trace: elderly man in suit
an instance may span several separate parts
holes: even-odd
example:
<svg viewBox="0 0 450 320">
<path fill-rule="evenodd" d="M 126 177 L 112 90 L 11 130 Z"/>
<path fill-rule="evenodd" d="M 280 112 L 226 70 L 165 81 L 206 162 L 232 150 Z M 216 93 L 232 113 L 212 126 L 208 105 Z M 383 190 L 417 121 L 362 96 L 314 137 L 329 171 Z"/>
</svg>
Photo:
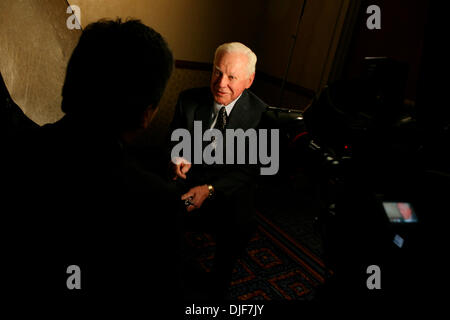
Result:
<svg viewBox="0 0 450 320">
<path fill-rule="evenodd" d="M 258 166 L 247 163 L 243 164 L 197 164 L 182 157 L 172 158 L 173 179 L 183 183 L 185 187 L 181 200 L 186 200 L 187 216 L 187 224 L 207 226 L 214 236 L 217 244 L 213 270 L 212 296 L 217 299 L 224 298 L 231 280 L 232 269 L 239 255 L 245 248 L 247 243 L 255 229 L 253 197 L 258 173 Z M 171 131 L 182 127 L 194 135 L 194 121 L 200 121 L 203 131 L 215 128 L 224 132 L 225 129 L 256 129 L 260 127 L 267 105 L 249 90 L 255 77 L 256 55 L 246 46 L 237 42 L 223 44 L 216 49 L 210 87 L 190 89 L 180 94 L 171 126 Z M 248 151 L 248 142 L 245 150 L 237 150 L 237 152 Z"/>
</svg>

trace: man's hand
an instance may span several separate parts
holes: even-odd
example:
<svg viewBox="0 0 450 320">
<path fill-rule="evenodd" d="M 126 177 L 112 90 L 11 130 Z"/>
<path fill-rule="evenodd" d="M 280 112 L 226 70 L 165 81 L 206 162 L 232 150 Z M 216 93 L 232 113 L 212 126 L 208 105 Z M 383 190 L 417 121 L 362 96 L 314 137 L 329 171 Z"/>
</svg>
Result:
<svg viewBox="0 0 450 320">
<path fill-rule="evenodd" d="M 186 193 L 182 195 L 181 199 L 184 200 L 191 198 L 190 200 L 190 204 L 191 205 L 187 206 L 187 211 L 190 212 L 201 207 L 204 201 L 208 198 L 209 194 L 209 190 L 207 185 L 203 185 L 201 186 L 197 186 L 193 188 L 192 188 Z"/>
<path fill-rule="evenodd" d="M 191 163 L 185 159 L 180 157 L 177 157 L 172 159 L 171 164 L 171 168 L 172 180 L 177 180 L 178 176 L 179 177 L 183 179 L 186 179 L 186 174 L 189 170 L 191 167 Z"/>
</svg>

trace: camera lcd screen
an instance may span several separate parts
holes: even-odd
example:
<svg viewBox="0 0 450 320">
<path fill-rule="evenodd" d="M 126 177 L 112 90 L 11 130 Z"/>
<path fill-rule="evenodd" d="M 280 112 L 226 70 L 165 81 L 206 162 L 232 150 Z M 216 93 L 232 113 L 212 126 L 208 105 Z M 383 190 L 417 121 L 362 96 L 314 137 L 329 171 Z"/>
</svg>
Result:
<svg viewBox="0 0 450 320">
<path fill-rule="evenodd" d="M 416 214 L 411 204 L 407 202 L 383 202 L 383 206 L 386 213 L 389 219 L 393 223 L 414 223 L 418 222 Z"/>
</svg>

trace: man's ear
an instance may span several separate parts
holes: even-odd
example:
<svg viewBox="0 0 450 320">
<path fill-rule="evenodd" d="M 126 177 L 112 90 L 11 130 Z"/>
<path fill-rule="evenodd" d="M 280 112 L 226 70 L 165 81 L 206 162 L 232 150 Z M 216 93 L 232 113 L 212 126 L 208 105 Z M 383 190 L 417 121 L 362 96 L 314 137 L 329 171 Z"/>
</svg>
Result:
<svg viewBox="0 0 450 320">
<path fill-rule="evenodd" d="M 250 88 L 253 82 L 255 77 L 255 73 L 254 73 L 251 75 L 250 76 L 248 80 L 248 82 L 246 88 L 246 89 Z"/>
<path fill-rule="evenodd" d="M 153 107 L 151 104 L 143 113 L 141 121 L 141 126 L 143 129 L 147 129 L 157 112 L 158 107 L 154 108 Z"/>
</svg>

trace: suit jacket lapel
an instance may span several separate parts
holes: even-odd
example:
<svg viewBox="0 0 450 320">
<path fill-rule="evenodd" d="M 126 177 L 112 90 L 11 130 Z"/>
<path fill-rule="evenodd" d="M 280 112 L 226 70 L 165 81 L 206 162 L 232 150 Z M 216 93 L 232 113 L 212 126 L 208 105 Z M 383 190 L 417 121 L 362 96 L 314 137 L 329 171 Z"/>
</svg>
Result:
<svg viewBox="0 0 450 320">
<path fill-rule="evenodd" d="M 259 115 L 254 113 L 256 112 L 252 112 L 251 107 L 248 102 L 248 94 L 246 89 L 234 106 L 229 117 L 229 121 L 227 127 L 229 129 L 234 129 L 241 128 L 247 130 L 252 123 L 254 123 L 253 119 Z"/>
</svg>

